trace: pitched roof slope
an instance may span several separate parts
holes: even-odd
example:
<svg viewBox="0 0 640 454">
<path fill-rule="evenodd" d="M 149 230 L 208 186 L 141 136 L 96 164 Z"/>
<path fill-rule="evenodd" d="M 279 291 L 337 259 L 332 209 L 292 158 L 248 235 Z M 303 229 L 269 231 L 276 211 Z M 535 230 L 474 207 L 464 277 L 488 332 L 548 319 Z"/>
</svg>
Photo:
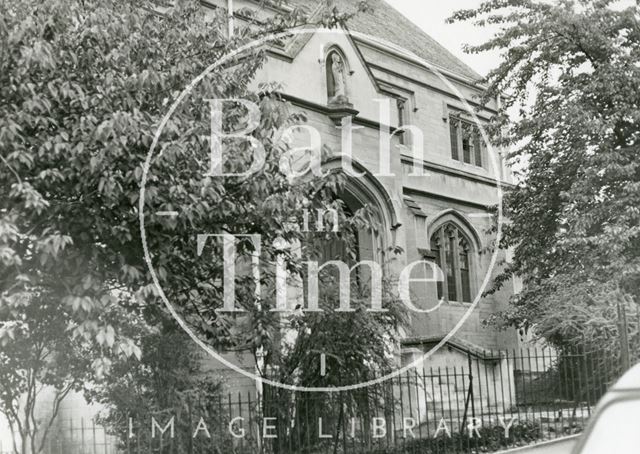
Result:
<svg viewBox="0 0 640 454">
<path fill-rule="evenodd" d="M 387 2 L 383 0 L 368 0 L 371 11 L 358 13 L 346 23 L 349 29 L 385 40 L 409 51 L 437 66 L 458 75 L 476 80 L 482 78 L 479 74 L 469 67 Z M 333 0 L 340 12 L 354 12 L 357 4 L 355 0 Z M 291 5 L 313 10 L 318 4 L 318 0 L 288 0 Z"/>
</svg>

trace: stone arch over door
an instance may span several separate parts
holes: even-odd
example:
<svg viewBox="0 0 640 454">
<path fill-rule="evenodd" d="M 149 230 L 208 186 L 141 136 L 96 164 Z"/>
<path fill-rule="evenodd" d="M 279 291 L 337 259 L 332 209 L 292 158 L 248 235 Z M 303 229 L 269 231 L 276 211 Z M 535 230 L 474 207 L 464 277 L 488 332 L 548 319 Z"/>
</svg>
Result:
<svg viewBox="0 0 640 454">
<path fill-rule="evenodd" d="M 366 206 L 370 207 L 376 217 L 375 222 L 378 226 L 374 227 L 368 232 L 359 232 L 358 238 L 359 244 L 359 260 L 372 260 L 381 264 L 385 264 L 385 250 L 395 244 L 394 232 L 399 226 L 395 208 L 392 199 L 380 181 L 361 164 L 353 159 L 351 163 L 353 170 L 364 175 L 360 177 L 349 177 L 342 194 L 338 195 L 352 212 Z M 323 171 L 336 172 L 342 172 L 342 157 L 335 157 L 323 163 Z"/>
</svg>

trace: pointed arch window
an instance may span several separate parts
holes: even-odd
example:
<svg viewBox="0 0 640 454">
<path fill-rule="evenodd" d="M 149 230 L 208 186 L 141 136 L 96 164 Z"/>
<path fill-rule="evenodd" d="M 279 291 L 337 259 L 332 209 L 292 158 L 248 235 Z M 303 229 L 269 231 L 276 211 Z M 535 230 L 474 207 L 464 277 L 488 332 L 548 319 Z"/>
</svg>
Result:
<svg viewBox="0 0 640 454">
<path fill-rule="evenodd" d="M 434 232 L 431 238 L 431 249 L 435 256 L 436 263 L 443 272 L 443 281 L 437 283 L 438 300 L 444 298 L 450 301 L 465 302 L 471 302 L 471 262 L 472 250 L 467 236 L 453 223 L 447 223 Z"/>
</svg>

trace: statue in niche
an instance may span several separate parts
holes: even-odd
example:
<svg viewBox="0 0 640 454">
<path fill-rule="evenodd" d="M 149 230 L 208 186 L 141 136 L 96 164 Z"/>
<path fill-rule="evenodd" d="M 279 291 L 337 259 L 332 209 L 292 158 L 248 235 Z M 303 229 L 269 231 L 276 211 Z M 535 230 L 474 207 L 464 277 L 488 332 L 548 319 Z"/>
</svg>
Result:
<svg viewBox="0 0 640 454">
<path fill-rule="evenodd" d="M 345 64 L 341 55 L 337 52 L 332 52 L 329 56 L 327 68 L 328 90 L 330 104 L 341 104 L 339 105 L 349 104 L 346 87 L 346 73 Z"/>
</svg>

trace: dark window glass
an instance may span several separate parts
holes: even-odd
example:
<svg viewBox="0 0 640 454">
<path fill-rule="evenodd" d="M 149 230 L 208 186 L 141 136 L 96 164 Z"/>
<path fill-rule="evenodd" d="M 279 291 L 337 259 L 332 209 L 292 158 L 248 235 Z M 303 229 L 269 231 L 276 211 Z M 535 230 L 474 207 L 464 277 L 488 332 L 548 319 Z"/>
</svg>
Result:
<svg viewBox="0 0 640 454">
<path fill-rule="evenodd" d="M 473 128 L 470 124 L 465 124 L 462 129 L 463 129 L 463 137 L 462 141 L 463 147 L 463 159 L 465 163 L 470 164 L 472 163 L 473 147 Z"/>
<path fill-rule="evenodd" d="M 439 269 L 443 271 L 442 268 L 440 241 L 439 233 L 438 233 L 432 237 L 431 242 L 431 249 L 435 256 L 435 263 Z M 443 281 L 437 281 L 437 294 L 438 300 L 442 299 L 444 295 L 443 292 Z"/>
<path fill-rule="evenodd" d="M 451 149 L 451 155 L 453 160 L 459 160 L 458 139 L 459 122 L 451 116 L 450 121 L 450 127 Z"/>
<path fill-rule="evenodd" d="M 398 99 L 397 101 L 398 115 L 398 121 L 399 127 L 401 127 L 405 125 L 405 106 L 406 102 L 402 99 Z M 399 140 L 400 144 L 405 144 L 405 133 L 400 131 L 399 136 Z"/>
<path fill-rule="evenodd" d="M 481 167 L 483 166 L 482 157 L 482 140 L 481 135 L 477 131 L 474 137 L 475 139 L 474 147 L 475 159 L 475 165 Z"/>
<path fill-rule="evenodd" d="M 463 156 L 464 162 L 470 164 L 471 162 L 471 146 L 469 138 L 463 138 Z"/>
<path fill-rule="evenodd" d="M 455 235 L 455 231 L 451 229 L 447 229 L 445 232 L 445 257 L 447 280 L 448 300 L 455 301 L 457 300 L 456 293 L 456 272 L 454 259 L 456 248 Z"/>
<path fill-rule="evenodd" d="M 483 166 L 483 149 L 481 136 L 477 127 L 472 123 L 451 116 L 449 121 L 450 127 L 451 155 L 452 159 L 481 167 Z"/>
<path fill-rule="evenodd" d="M 471 267 L 470 248 L 469 243 L 466 237 L 457 227 L 452 224 L 447 224 L 435 232 L 431 238 L 431 249 L 435 256 L 435 262 L 442 270 L 444 276 L 444 282 L 437 282 L 438 299 L 443 298 L 445 289 L 448 301 L 471 302 Z"/>
<path fill-rule="evenodd" d="M 468 245 L 466 241 L 463 237 L 460 237 L 458 246 L 459 248 L 460 273 L 460 277 L 462 292 L 462 302 L 471 302 L 470 278 L 469 274 L 470 270 L 469 261 L 468 249 Z"/>
</svg>

